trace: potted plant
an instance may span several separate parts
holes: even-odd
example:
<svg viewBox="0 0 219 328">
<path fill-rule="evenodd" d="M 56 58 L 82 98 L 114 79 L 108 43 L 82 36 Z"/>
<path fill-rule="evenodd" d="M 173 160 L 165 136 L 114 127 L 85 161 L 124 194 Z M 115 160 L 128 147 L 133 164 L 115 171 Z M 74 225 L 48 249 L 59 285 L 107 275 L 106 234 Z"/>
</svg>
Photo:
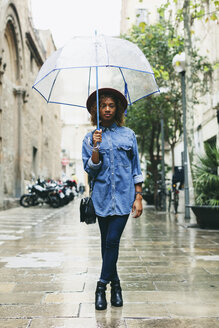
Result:
<svg viewBox="0 0 219 328">
<path fill-rule="evenodd" d="M 194 166 L 194 179 L 195 197 L 195 201 L 196 205 L 192 206 L 191 207 L 193 211 L 196 216 L 197 222 L 201 228 L 219 228 L 219 177 L 218 173 L 219 163 L 219 149 L 218 149 L 207 144 L 205 146 L 205 154 L 199 157 L 199 164 Z"/>
</svg>

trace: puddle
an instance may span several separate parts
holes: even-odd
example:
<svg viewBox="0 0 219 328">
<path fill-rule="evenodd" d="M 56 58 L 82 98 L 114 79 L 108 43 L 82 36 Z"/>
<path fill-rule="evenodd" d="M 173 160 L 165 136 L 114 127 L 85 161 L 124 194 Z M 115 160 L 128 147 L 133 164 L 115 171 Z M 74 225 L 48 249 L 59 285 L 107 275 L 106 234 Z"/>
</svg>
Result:
<svg viewBox="0 0 219 328">
<path fill-rule="evenodd" d="M 3 234 L 15 234 L 13 233 L 17 234 L 20 234 L 24 232 L 24 230 L 0 230 L 0 233 Z"/>
<path fill-rule="evenodd" d="M 18 240 L 23 238 L 21 237 L 19 237 L 11 235 L 0 235 L 0 240 Z"/>
<path fill-rule="evenodd" d="M 87 239 L 92 240 L 99 240 L 100 238 L 99 236 L 95 237 L 96 236 L 78 236 L 74 237 L 68 236 L 59 236 L 61 237 L 57 237 L 56 239 L 62 241 L 78 240 L 83 240 Z"/>
<path fill-rule="evenodd" d="M 219 261 L 219 256 L 217 255 L 211 255 L 213 256 L 209 255 L 209 256 L 207 255 L 205 256 L 196 256 L 195 259 L 197 260 L 212 261 Z"/>
<path fill-rule="evenodd" d="M 64 253 L 52 252 L 48 252 L 42 253 L 38 252 L 34 252 L 34 253 L 25 254 L 13 257 L 9 257 L 1 258 L 0 262 L 4 262 L 8 263 L 4 267 L 11 268 L 37 268 L 48 267 L 52 268 L 61 266 L 61 265 L 65 258 L 63 254 Z"/>
</svg>

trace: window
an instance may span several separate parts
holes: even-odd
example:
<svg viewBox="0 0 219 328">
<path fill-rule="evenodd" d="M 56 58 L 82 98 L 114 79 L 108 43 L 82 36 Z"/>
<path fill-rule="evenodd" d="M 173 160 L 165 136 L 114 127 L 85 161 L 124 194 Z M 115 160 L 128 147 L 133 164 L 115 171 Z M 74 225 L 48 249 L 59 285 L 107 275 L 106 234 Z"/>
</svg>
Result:
<svg viewBox="0 0 219 328">
<path fill-rule="evenodd" d="M 205 146 L 207 144 L 211 146 L 213 148 L 217 147 L 216 146 L 216 136 L 213 137 L 209 139 L 204 142 Z"/>
<path fill-rule="evenodd" d="M 148 23 L 148 10 L 144 8 L 140 8 L 136 9 L 136 25 L 138 25 L 142 22 L 146 23 L 147 25 Z"/>
</svg>

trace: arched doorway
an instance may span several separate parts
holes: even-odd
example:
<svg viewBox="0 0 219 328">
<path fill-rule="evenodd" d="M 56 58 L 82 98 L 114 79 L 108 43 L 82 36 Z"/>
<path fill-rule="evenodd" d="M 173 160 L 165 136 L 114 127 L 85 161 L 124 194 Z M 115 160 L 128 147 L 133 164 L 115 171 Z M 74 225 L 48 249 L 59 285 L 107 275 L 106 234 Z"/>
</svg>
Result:
<svg viewBox="0 0 219 328">
<path fill-rule="evenodd" d="M 22 153 L 21 148 L 22 136 L 21 138 L 22 128 L 22 109 L 23 105 L 20 84 L 21 86 L 22 75 L 21 73 L 23 65 L 23 48 L 21 31 L 18 17 L 16 9 L 12 4 L 7 8 L 3 44 L 3 56 L 6 67 L 4 75 L 4 88 L 2 94 L 2 98 L 4 99 L 4 103 L 2 111 L 2 117 L 4 121 L 3 146 L 5 150 L 3 156 L 3 165 L 4 193 L 9 197 L 17 196 L 19 197 L 21 193 L 22 179 L 22 166 L 21 159 Z"/>
</svg>

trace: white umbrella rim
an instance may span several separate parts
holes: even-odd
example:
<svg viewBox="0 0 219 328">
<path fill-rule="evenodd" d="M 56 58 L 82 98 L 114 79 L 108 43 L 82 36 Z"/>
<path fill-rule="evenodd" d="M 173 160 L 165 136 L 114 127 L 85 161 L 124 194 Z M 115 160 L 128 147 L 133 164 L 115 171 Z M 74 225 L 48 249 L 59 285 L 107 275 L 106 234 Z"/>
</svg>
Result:
<svg viewBox="0 0 219 328">
<path fill-rule="evenodd" d="M 94 65 L 92 66 L 77 66 L 67 67 L 57 68 L 57 67 L 53 69 L 40 79 L 40 80 L 33 84 L 32 88 L 33 88 L 39 83 L 52 73 L 56 71 L 58 71 L 70 69 L 90 68 L 94 68 L 99 67 L 97 68 L 104 67 L 112 67 L 120 69 L 125 69 L 138 72 L 147 74 L 152 75 L 154 76 L 154 80 L 155 79 L 155 75 L 154 72 L 151 72 L 140 70 L 135 69 L 126 67 L 111 65 Z M 155 81 L 155 82 L 157 86 L 156 79 Z"/>
<path fill-rule="evenodd" d="M 85 106 L 73 104 L 68 103 L 58 102 L 47 100 L 45 96 L 36 88 L 34 87 L 36 86 L 32 86 L 32 88 L 38 92 L 43 98 L 47 103 L 63 105 L 74 107 L 84 108 L 87 109 L 87 107 Z M 158 88 L 159 89 L 155 91 L 142 97 L 137 99 L 132 102 L 129 103 L 127 99 L 128 105 L 129 106 L 130 106 L 134 104 L 136 102 L 143 99 L 156 93 L 160 93 L 160 89 Z"/>
</svg>

